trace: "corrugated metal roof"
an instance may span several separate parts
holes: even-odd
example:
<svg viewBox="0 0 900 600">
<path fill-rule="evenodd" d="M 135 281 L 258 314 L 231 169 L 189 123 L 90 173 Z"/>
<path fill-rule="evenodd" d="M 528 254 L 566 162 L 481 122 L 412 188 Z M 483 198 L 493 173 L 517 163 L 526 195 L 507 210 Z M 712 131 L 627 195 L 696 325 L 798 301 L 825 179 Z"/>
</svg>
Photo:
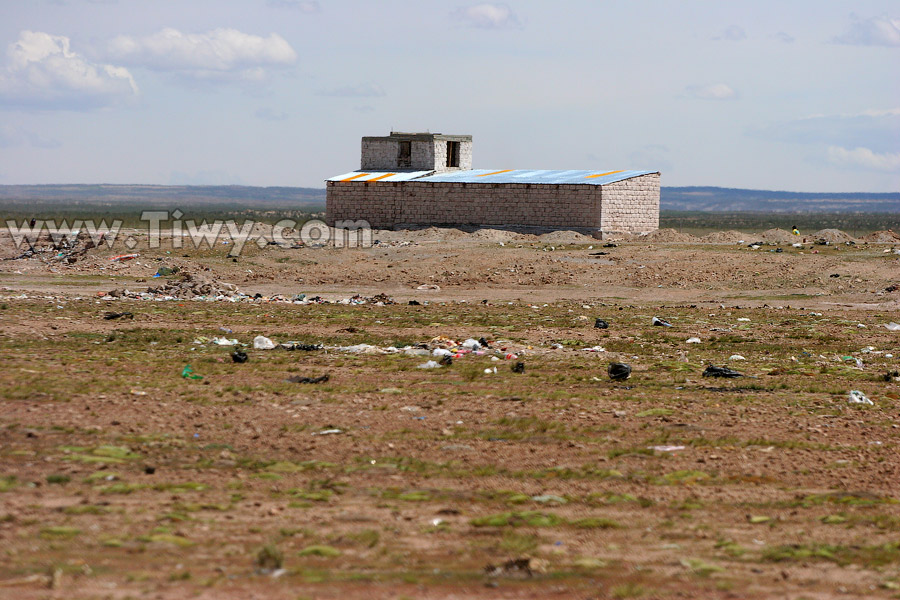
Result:
<svg viewBox="0 0 900 600">
<path fill-rule="evenodd" d="M 430 182 L 477 183 L 497 183 L 504 184 L 513 183 L 536 184 L 579 184 L 604 185 L 631 178 L 657 172 L 653 171 L 622 170 L 618 171 L 559 170 L 497 170 L 476 169 L 436 174 L 419 179 L 419 181 Z"/>
<path fill-rule="evenodd" d="M 380 171 L 354 171 L 327 179 L 327 181 L 380 181 L 391 182 L 415 180 L 426 182 L 511 184 L 509 183 L 530 184 L 574 184 L 605 185 L 619 181 L 658 172 L 637 170 L 601 171 L 577 170 L 506 170 L 472 169 L 434 174 L 434 171 L 402 171 L 398 172 Z"/>
<path fill-rule="evenodd" d="M 325 181 L 382 181 L 389 182 L 406 181 L 426 176 L 435 171 L 400 171 L 396 172 L 386 171 L 355 171 L 329 178 Z"/>
</svg>

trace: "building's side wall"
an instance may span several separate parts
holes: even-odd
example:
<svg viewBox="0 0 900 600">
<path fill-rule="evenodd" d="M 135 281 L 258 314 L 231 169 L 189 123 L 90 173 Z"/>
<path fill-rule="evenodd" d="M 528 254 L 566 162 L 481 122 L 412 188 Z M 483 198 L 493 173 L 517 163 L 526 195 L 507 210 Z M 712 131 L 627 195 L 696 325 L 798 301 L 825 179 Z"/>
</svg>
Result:
<svg viewBox="0 0 900 600">
<path fill-rule="evenodd" d="M 390 228 L 400 224 L 458 224 L 596 229 L 600 227 L 600 209 L 601 187 L 588 185 L 503 184 L 482 184 L 407 182 L 327 182 L 326 221 L 332 226 L 336 220 L 367 220 L 374 228 Z"/>
<path fill-rule="evenodd" d="M 432 141 L 411 141 L 411 168 L 418 170 L 434 170 L 435 160 L 435 148 Z"/>
<path fill-rule="evenodd" d="M 461 141 L 460 144 L 459 168 L 449 168 L 446 166 L 447 158 L 447 140 L 436 139 L 433 144 L 434 160 L 432 168 L 438 172 L 454 171 L 459 170 L 472 170 L 472 141 Z"/>
<path fill-rule="evenodd" d="M 336 220 L 366 220 L 374 228 L 391 228 L 400 224 L 469 224 L 473 225 L 592 229 L 604 232 L 648 232 L 659 228 L 659 174 L 651 174 L 603 186 L 571 184 L 496 184 L 408 182 L 327 182 L 326 220 L 332 226 Z"/>
<path fill-rule="evenodd" d="M 644 233 L 656 230 L 659 226 L 660 188 L 660 173 L 653 173 L 602 186 L 602 206 L 600 228 L 603 232 L 621 232 Z"/>
<path fill-rule="evenodd" d="M 362 141 L 361 154 L 361 168 L 364 170 L 391 170 L 397 168 L 399 149 L 398 142 L 393 140 L 368 140 L 364 138 Z"/>
</svg>

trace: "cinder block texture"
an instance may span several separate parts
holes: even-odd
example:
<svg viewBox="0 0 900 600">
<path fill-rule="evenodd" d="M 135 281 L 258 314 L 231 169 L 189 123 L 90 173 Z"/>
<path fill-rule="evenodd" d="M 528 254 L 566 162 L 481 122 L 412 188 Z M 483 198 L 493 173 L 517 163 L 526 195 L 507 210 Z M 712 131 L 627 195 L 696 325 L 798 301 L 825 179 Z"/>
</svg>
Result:
<svg viewBox="0 0 900 600">
<path fill-rule="evenodd" d="M 659 221 L 659 173 L 652 173 L 602 186 L 586 184 L 486 184 L 439 182 L 366 182 L 348 181 L 327 183 L 326 221 L 332 226 L 336 220 L 367 220 L 374 228 L 392 228 L 399 224 L 506 226 L 586 229 L 614 232 L 643 233 L 657 229 Z"/>
</svg>

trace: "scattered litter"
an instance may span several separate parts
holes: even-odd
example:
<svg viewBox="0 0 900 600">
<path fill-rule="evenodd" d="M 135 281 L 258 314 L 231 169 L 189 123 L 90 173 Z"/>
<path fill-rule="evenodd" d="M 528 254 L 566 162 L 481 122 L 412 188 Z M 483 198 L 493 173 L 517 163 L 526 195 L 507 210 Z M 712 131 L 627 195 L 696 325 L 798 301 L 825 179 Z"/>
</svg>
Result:
<svg viewBox="0 0 900 600">
<path fill-rule="evenodd" d="M 750 322 L 751 320 L 750 318 L 742 317 L 737 319 L 738 322 Z"/>
<path fill-rule="evenodd" d="M 848 398 L 848 403 L 855 404 L 874 405 L 874 402 L 869 399 L 863 392 L 856 390 L 850 390 Z"/>
<path fill-rule="evenodd" d="M 513 373 L 520 373 L 518 374 L 524 373 L 525 369 L 525 363 L 523 362 L 516 362 L 516 363 L 512 365 L 511 369 Z"/>
<path fill-rule="evenodd" d="M 138 396 L 146 396 L 148 392 L 139 390 L 134 389 L 130 389 L 130 394 Z"/>
<path fill-rule="evenodd" d="M 237 350 L 230 355 L 234 363 L 246 363 L 248 360 L 248 356 L 243 350 Z"/>
<path fill-rule="evenodd" d="M 311 384 L 316 384 L 326 382 L 330 379 L 329 373 L 318 377 L 311 378 L 307 377 L 293 376 L 286 379 L 285 381 L 290 383 Z"/>
<path fill-rule="evenodd" d="M 599 345 L 595 346 L 583 349 L 584 351 L 591 352 L 606 352 L 606 349 L 603 347 Z"/>
<path fill-rule="evenodd" d="M 195 373 L 189 364 L 184 367 L 181 376 L 184 378 L 189 379 L 200 380 L 204 377 Z"/>
<path fill-rule="evenodd" d="M 127 254 L 115 256 L 108 259 L 115 262 L 131 260 L 138 258 L 139 254 L 135 253 L 133 254 Z"/>
<path fill-rule="evenodd" d="M 279 344 L 280 347 L 285 350 L 292 351 L 298 350 L 301 351 L 314 351 L 321 350 L 325 347 L 320 344 L 307 344 L 293 341 Z"/>
<path fill-rule="evenodd" d="M 887 382 L 900 382 L 900 371 L 894 370 L 896 371 L 890 371 L 886 372 L 883 376 L 883 380 Z"/>
<path fill-rule="evenodd" d="M 130 312 L 109 312 L 104 315 L 104 320 L 113 320 L 123 318 L 133 319 L 134 315 Z"/>
<path fill-rule="evenodd" d="M 654 316 L 652 319 L 652 325 L 655 326 L 672 327 L 671 323 L 667 321 Z"/>
<path fill-rule="evenodd" d="M 885 325 L 886 328 L 891 331 L 900 331 L 900 324 L 893 322 L 890 323 Z"/>
<path fill-rule="evenodd" d="M 433 360 L 430 360 L 426 362 L 417 366 L 417 368 L 422 369 L 429 369 L 440 368 L 441 364 Z"/>
<path fill-rule="evenodd" d="M 698 337 L 691 337 L 686 340 L 686 343 L 701 343 L 701 339 Z"/>
<path fill-rule="evenodd" d="M 234 346 L 239 344 L 237 339 L 229 339 L 222 337 L 217 337 L 212 340 L 212 343 L 217 345 L 224 346 Z"/>
<path fill-rule="evenodd" d="M 743 356 L 738 354 L 734 354 L 729 357 L 730 362 L 731 361 L 740 361 L 745 360 L 747 359 Z"/>
<path fill-rule="evenodd" d="M 426 290 L 439 291 L 441 290 L 440 286 L 439 286 L 435 284 L 421 284 L 423 285 L 419 285 L 416 289 L 426 291 Z"/>
<path fill-rule="evenodd" d="M 608 376 L 615 381 L 623 381 L 628 379 L 631 374 L 631 367 L 624 363 L 613 362 L 608 365 Z"/>
<path fill-rule="evenodd" d="M 484 369 L 484 373 L 487 374 L 496 374 L 497 372 L 497 368 L 495 367 L 491 367 L 493 368 L 488 368 Z"/>
<path fill-rule="evenodd" d="M 702 374 L 703 377 L 732 378 L 743 377 L 743 374 L 726 367 L 715 366 L 710 364 L 706 368 Z"/>
<path fill-rule="evenodd" d="M 333 429 L 328 429 L 317 432 L 314 432 L 310 434 L 312 435 L 327 435 L 338 434 L 342 433 L 342 430 L 335 428 Z"/>
<path fill-rule="evenodd" d="M 274 349 L 276 346 L 274 342 L 268 338 L 260 335 L 255 337 L 253 341 L 253 347 L 256 349 L 267 350 Z"/>
<path fill-rule="evenodd" d="M 647 448 L 659 452 L 674 452 L 684 450 L 686 446 L 676 445 L 661 445 L 657 446 L 651 446 Z"/>
<path fill-rule="evenodd" d="M 608 329 L 609 327 L 609 323 L 603 319 L 597 318 L 595 321 L 594 328 L 603 329 Z"/>
</svg>

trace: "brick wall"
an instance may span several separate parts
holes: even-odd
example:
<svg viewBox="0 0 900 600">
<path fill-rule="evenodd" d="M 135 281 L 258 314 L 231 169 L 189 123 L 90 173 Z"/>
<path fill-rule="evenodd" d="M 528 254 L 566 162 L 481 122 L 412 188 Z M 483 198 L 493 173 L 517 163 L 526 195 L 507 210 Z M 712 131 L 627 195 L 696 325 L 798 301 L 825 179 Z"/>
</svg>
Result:
<svg viewBox="0 0 900 600">
<path fill-rule="evenodd" d="M 658 172 L 602 186 L 602 207 L 600 227 L 603 232 L 621 232 L 644 233 L 656 230 L 659 226 L 660 176 Z"/>
<path fill-rule="evenodd" d="M 326 220 L 332 226 L 335 220 L 367 220 L 374 228 L 391 228 L 399 224 L 417 224 L 513 226 L 588 229 L 607 231 L 649 231 L 658 228 L 659 174 L 652 174 L 605 186 L 578 184 L 496 184 L 405 182 L 327 182 Z"/>
<path fill-rule="evenodd" d="M 438 139 L 434 140 L 412 140 L 410 149 L 411 153 L 411 163 L 408 168 L 419 170 L 435 170 L 439 172 L 472 169 L 472 141 L 466 141 L 460 142 L 460 168 L 446 168 L 447 152 L 447 140 Z M 399 147 L 400 140 L 386 139 L 371 139 L 363 138 L 361 145 L 361 170 L 390 171 L 398 169 Z"/>
</svg>

